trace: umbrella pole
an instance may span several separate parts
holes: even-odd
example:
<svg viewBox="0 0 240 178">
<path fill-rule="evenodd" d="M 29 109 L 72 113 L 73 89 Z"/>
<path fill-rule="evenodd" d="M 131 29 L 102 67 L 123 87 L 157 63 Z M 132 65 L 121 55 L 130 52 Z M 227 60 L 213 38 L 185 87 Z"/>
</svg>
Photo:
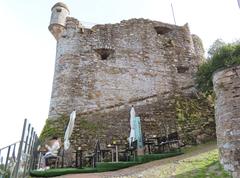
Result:
<svg viewBox="0 0 240 178">
<path fill-rule="evenodd" d="M 62 163 L 61 167 L 63 168 L 64 164 L 64 158 L 65 150 L 63 149 L 62 159 Z"/>
</svg>

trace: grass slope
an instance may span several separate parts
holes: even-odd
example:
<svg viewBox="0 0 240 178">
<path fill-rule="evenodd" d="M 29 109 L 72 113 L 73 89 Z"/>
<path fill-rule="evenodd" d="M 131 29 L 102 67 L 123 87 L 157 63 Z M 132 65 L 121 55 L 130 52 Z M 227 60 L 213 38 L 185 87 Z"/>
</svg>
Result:
<svg viewBox="0 0 240 178">
<path fill-rule="evenodd" d="M 131 173 L 135 168 L 136 170 L 134 174 L 126 177 L 127 178 L 143 177 L 148 178 L 166 178 L 170 177 L 175 178 L 232 178 L 226 171 L 225 172 L 219 162 L 218 157 L 218 151 L 216 148 L 216 142 L 211 142 L 206 144 L 205 144 L 182 149 L 185 154 L 178 157 L 171 157 L 175 154 L 160 154 L 156 155 L 154 154 L 150 155 L 146 155 L 142 157 L 138 157 L 136 162 L 105 163 L 101 163 L 97 165 L 97 168 L 90 168 L 78 169 L 72 168 L 56 169 L 52 169 L 45 171 L 32 171 L 32 175 L 35 175 L 35 177 L 44 177 L 62 175 L 73 173 L 89 173 L 98 172 L 111 171 L 133 166 L 139 164 L 166 157 L 169 157 L 163 160 L 159 160 L 158 165 L 156 165 L 156 162 L 150 163 L 148 168 L 143 171 L 139 171 L 137 167 L 127 168 L 131 169 Z M 147 166 L 145 165 L 139 165 L 142 166 Z M 178 152 L 177 154 L 182 154 Z"/>
<path fill-rule="evenodd" d="M 216 148 L 215 150 L 202 154 L 192 157 L 186 159 L 181 161 L 180 162 L 176 168 L 176 178 L 187 178 L 185 177 L 192 178 L 207 178 L 205 177 L 214 178 L 230 178 L 231 176 L 223 170 L 223 169 L 218 160 L 218 152 Z"/>
<path fill-rule="evenodd" d="M 196 154 L 183 159 L 173 161 L 170 163 L 164 165 L 160 165 L 156 167 L 147 170 L 137 175 L 148 178 L 165 178 L 169 177 L 180 178 L 231 178 L 231 177 L 222 167 L 219 162 L 218 151 L 219 150 L 215 149 L 208 151 L 204 153 L 198 153 L 197 154 L 196 149 L 204 149 L 202 148 L 207 145 L 200 145 L 202 146 L 195 147 L 185 150 L 185 153 L 195 153 L 196 151 Z"/>
</svg>

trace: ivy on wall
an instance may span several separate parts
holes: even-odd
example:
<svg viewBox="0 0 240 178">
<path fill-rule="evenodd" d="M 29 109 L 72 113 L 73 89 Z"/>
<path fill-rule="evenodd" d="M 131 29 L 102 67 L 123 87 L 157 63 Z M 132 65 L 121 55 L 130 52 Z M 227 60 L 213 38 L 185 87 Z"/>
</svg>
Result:
<svg viewBox="0 0 240 178">
<path fill-rule="evenodd" d="M 180 133 L 181 133 L 180 137 L 184 144 L 198 144 L 208 140 L 214 139 L 215 137 L 215 131 L 214 108 L 214 97 L 211 95 L 205 95 L 200 93 L 196 96 L 189 98 L 191 97 L 186 97 L 180 96 L 176 97 L 175 101 L 177 120 L 178 128 Z"/>
<path fill-rule="evenodd" d="M 47 119 L 43 129 L 41 133 L 39 138 L 41 142 L 43 142 L 54 136 L 60 137 L 63 138 L 64 136 L 64 131 L 67 125 L 68 121 L 68 117 L 64 115 L 62 115 L 56 120 Z"/>
<path fill-rule="evenodd" d="M 74 129 L 71 138 L 73 138 L 75 140 L 81 137 L 81 135 L 84 135 L 84 138 L 87 140 L 89 137 L 96 138 L 104 132 L 105 128 L 104 124 L 100 122 L 96 121 L 94 122 L 90 121 L 85 118 L 78 115 L 76 117 Z M 64 134 L 68 124 L 69 118 L 68 116 L 64 115 L 63 115 L 58 118 L 53 120 L 54 119 L 47 119 L 44 127 L 40 135 L 40 140 L 42 143 L 54 136 L 57 136 L 62 138 L 63 141 L 64 137 Z"/>
</svg>

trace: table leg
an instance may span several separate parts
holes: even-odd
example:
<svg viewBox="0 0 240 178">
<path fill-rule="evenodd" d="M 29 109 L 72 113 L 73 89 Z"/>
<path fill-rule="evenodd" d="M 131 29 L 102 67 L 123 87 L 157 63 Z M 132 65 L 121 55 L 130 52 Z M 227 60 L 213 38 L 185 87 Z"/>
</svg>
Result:
<svg viewBox="0 0 240 178">
<path fill-rule="evenodd" d="M 118 162 L 118 146 L 116 144 L 116 162 Z"/>
<path fill-rule="evenodd" d="M 75 166 L 77 169 L 78 165 L 78 157 L 79 151 L 77 149 L 76 153 L 75 162 Z"/>
<path fill-rule="evenodd" d="M 112 155 L 112 162 L 114 162 L 114 149 L 113 148 L 111 149 Z"/>
<path fill-rule="evenodd" d="M 79 168 L 82 168 L 82 150 L 80 150 L 79 158 L 80 156 L 79 161 L 80 161 L 79 164 Z"/>
<path fill-rule="evenodd" d="M 151 154 L 150 147 L 149 143 L 147 146 L 148 146 L 148 153 Z"/>
</svg>

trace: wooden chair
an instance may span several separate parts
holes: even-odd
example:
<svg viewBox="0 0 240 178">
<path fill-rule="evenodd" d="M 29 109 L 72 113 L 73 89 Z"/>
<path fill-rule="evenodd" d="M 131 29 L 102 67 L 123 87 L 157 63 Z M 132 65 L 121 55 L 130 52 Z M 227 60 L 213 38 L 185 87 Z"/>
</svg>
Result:
<svg viewBox="0 0 240 178">
<path fill-rule="evenodd" d="M 179 149 L 180 151 L 180 141 L 179 136 L 177 132 L 174 132 L 168 135 L 168 140 L 169 144 L 168 142 L 170 150 Z"/>
<path fill-rule="evenodd" d="M 158 153 L 160 153 L 173 150 L 178 149 L 180 149 L 179 138 L 179 136 L 177 132 L 174 132 L 170 134 L 167 137 L 165 136 L 159 138 L 158 140 L 158 144 L 155 144 L 154 146 L 156 149 Z"/>
</svg>

